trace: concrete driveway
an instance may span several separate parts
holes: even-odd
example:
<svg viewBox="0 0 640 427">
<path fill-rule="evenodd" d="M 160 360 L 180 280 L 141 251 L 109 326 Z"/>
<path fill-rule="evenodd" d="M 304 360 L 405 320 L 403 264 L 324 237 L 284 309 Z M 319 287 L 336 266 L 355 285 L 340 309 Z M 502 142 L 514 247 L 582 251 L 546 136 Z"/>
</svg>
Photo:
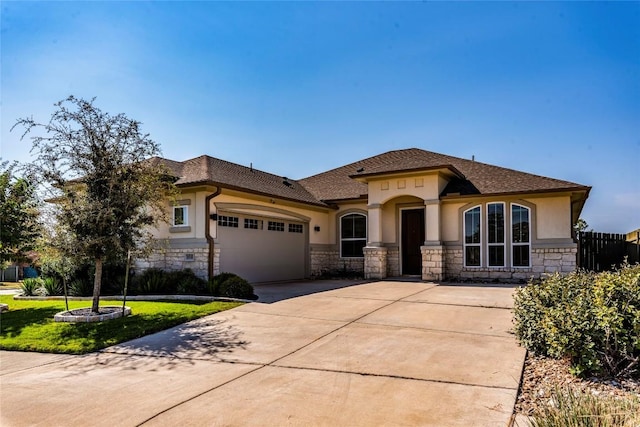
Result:
<svg viewBox="0 0 640 427">
<path fill-rule="evenodd" d="M 268 293 L 275 303 L 253 303 L 85 356 L 69 356 L 8 352 L 0 352 L 0 424 L 4 426 L 41 425 L 144 426 L 274 426 L 293 425 L 316 426 L 506 426 L 510 421 L 526 353 L 510 334 L 513 287 L 457 285 L 385 281 L 344 287 L 289 299 L 276 298 L 272 288 Z"/>
</svg>

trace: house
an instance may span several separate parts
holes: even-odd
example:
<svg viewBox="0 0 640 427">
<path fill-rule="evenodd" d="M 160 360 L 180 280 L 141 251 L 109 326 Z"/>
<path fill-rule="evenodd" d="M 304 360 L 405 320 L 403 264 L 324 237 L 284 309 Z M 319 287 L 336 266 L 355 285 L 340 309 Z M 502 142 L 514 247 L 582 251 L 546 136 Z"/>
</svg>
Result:
<svg viewBox="0 0 640 427">
<path fill-rule="evenodd" d="M 163 243 L 151 257 L 137 262 L 138 268 L 156 267 L 169 270 L 190 268 L 203 278 L 222 272 L 234 272 L 253 282 L 293 280 L 317 276 L 326 272 L 347 270 L 364 273 L 365 278 L 376 279 L 406 275 L 417 276 L 425 280 L 524 280 L 551 272 L 568 272 L 575 269 L 577 246 L 572 235 L 572 225 L 577 221 L 591 189 L 586 186 L 414 148 L 387 152 L 300 180 L 294 180 L 207 156 L 202 156 L 181 162 L 157 158 L 175 174 L 181 195 L 176 205 L 166 205 L 171 211 L 172 223 L 155 229 L 155 237 Z"/>
</svg>

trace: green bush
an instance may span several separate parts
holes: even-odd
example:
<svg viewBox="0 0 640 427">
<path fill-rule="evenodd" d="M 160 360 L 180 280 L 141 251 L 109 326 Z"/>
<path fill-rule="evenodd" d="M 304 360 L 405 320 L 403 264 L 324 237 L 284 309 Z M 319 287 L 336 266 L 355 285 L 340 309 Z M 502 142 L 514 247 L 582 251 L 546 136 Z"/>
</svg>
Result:
<svg viewBox="0 0 640 427">
<path fill-rule="evenodd" d="M 92 283 L 87 280 L 79 279 L 73 279 L 69 284 L 69 294 L 72 296 L 81 296 L 85 297 L 88 296 L 92 296 L 93 292 L 93 287 Z"/>
<path fill-rule="evenodd" d="M 45 295 L 50 296 L 54 296 L 63 295 L 63 289 L 61 284 L 56 277 L 47 277 L 43 279 L 42 288 L 44 291 Z"/>
<path fill-rule="evenodd" d="M 39 294 L 42 288 L 44 281 L 40 278 L 27 278 L 22 281 L 21 289 L 24 296 L 35 296 Z"/>
<path fill-rule="evenodd" d="M 240 277 L 236 276 L 234 277 L 230 277 L 220 283 L 219 288 L 219 296 L 232 298 L 249 299 L 254 299 L 253 286 L 248 282 Z"/>
<path fill-rule="evenodd" d="M 639 377 L 640 370 L 640 265 L 625 265 L 615 271 L 596 274 L 581 271 L 562 276 L 556 273 L 538 282 L 532 282 L 516 292 L 514 305 L 515 333 L 521 343 L 535 354 L 557 358 L 567 357 L 571 360 L 573 373 L 580 375 L 598 374 Z"/>
<path fill-rule="evenodd" d="M 637 427 L 640 423 L 640 400 L 633 398 L 625 400 L 609 397 L 597 397 L 587 393 L 579 393 L 574 391 L 555 389 L 551 397 L 552 405 L 543 405 L 535 411 L 530 422 L 532 427 Z"/>
<path fill-rule="evenodd" d="M 201 295 L 206 294 L 207 283 L 205 280 L 198 278 L 191 269 L 183 269 L 185 270 L 175 271 L 167 273 L 167 281 L 172 284 L 178 294 L 189 295 Z"/>
<path fill-rule="evenodd" d="M 169 283 L 167 273 L 161 269 L 152 268 L 144 271 L 137 279 L 135 289 L 137 293 L 151 295 L 156 294 L 166 294 L 169 287 Z"/>
<path fill-rule="evenodd" d="M 239 278 L 239 276 L 233 273 L 226 272 L 222 272 L 209 280 L 208 285 L 208 293 L 211 295 L 220 296 L 220 285 L 227 280 L 231 278 Z"/>
</svg>

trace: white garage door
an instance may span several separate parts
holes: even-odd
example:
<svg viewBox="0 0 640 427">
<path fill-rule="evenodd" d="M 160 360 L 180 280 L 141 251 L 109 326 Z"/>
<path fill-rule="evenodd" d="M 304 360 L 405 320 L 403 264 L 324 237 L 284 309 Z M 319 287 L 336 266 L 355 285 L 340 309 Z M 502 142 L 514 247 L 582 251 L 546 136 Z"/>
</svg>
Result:
<svg viewBox="0 0 640 427">
<path fill-rule="evenodd" d="M 220 250 L 220 271 L 235 273 L 252 283 L 301 279 L 305 278 L 307 253 L 306 246 L 307 224 L 290 220 L 272 218 L 273 219 L 221 213 L 218 217 L 218 246 Z"/>
</svg>

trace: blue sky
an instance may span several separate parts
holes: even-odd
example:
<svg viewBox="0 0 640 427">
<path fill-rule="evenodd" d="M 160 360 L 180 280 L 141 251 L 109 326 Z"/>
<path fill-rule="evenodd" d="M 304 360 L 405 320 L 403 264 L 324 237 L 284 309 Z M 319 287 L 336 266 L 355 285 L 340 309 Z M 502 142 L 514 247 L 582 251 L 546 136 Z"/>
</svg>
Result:
<svg viewBox="0 0 640 427">
<path fill-rule="evenodd" d="M 393 149 L 414 147 L 489 163 L 594 187 L 582 215 L 595 231 L 628 232 L 640 226 L 640 2 L 250 2 L 1 2 L 1 158 L 29 162 L 30 143 L 9 130 L 17 118 L 31 116 L 42 121 L 48 120 L 55 102 L 71 95 L 96 99 L 96 106 L 113 114 L 121 112 L 143 123 L 143 130 L 160 143 L 165 157 L 182 160 L 206 154 L 292 178 L 301 178 Z"/>
</svg>

